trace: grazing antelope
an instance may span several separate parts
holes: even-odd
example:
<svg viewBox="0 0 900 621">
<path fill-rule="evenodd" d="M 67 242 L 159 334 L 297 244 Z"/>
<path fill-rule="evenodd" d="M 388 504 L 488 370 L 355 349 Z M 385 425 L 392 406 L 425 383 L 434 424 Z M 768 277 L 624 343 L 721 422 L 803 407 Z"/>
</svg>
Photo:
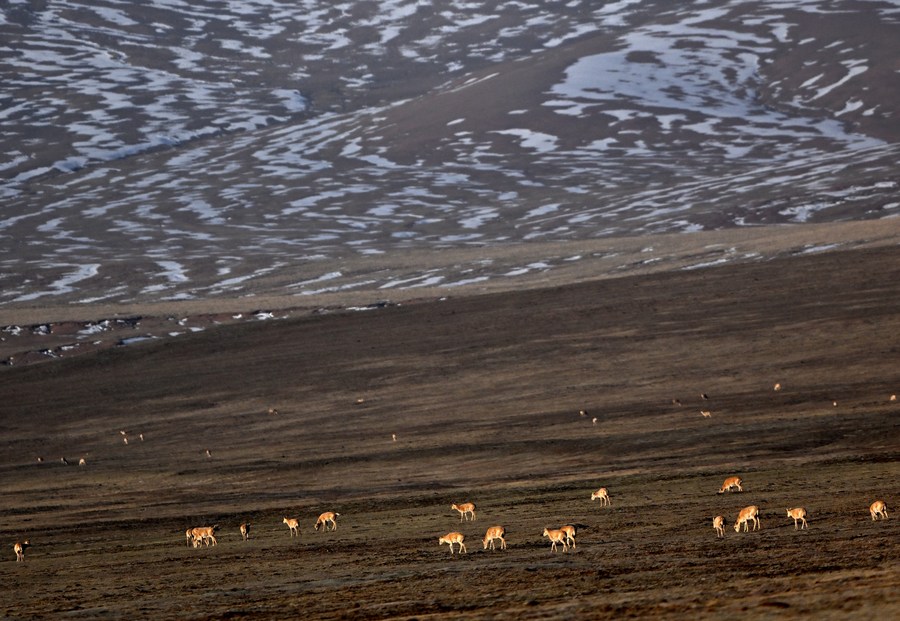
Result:
<svg viewBox="0 0 900 621">
<path fill-rule="evenodd" d="M 565 533 L 567 543 L 574 549 L 576 548 L 575 539 L 576 529 L 574 525 L 565 525 L 561 526 L 559 530 Z"/>
<path fill-rule="evenodd" d="M 455 504 L 451 504 L 451 509 L 459 512 L 461 517 L 461 522 L 468 518 L 467 517 L 470 513 L 474 522 L 476 518 L 476 508 L 474 503 L 464 503 L 459 505 Z"/>
<path fill-rule="evenodd" d="M 562 543 L 564 552 L 568 550 L 566 534 L 563 530 L 553 530 L 545 528 L 541 536 L 547 536 L 551 543 L 551 551 L 553 552 L 557 551 L 557 543 Z"/>
<path fill-rule="evenodd" d="M 208 449 L 206 449 L 205 454 L 207 457 L 211 458 L 212 455 L 210 450 Z"/>
<path fill-rule="evenodd" d="M 24 554 L 24 550 L 32 544 L 27 540 L 23 542 L 18 542 L 13 545 L 14 550 L 16 555 L 16 562 L 24 562 L 25 559 Z"/>
<path fill-rule="evenodd" d="M 79 461 L 78 465 L 81 466 L 85 466 L 86 464 L 86 460 L 83 458 L 82 457 Z"/>
<path fill-rule="evenodd" d="M 38 463 L 43 463 L 44 460 L 43 457 L 39 456 L 37 458 Z"/>
<path fill-rule="evenodd" d="M 242 523 L 239 528 L 243 541 L 249 540 L 250 532 L 250 523 Z"/>
<path fill-rule="evenodd" d="M 320 525 L 323 526 L 323 530 L 326 531 L 328 530 L 328 523 L 330 522 L 333 528 L 330 530 L 336 530 L 336 517 L 340 517 L 340 513 L 330 512 L 325 512 L 319 516 L 314 528 L 317 531 Z"/>
<path fill-rule="evenodd" d="M 683 405 L 682 404 L 680 400 L 676 398 L 675 398 L 671 400 L 672 405 L 679 406 Z"/>
<path fill-rule="evenodd" d="M 758 517 L 758 507 L 752 505 L 746 507 L 740 511 L 738 518 L 734 526 L 735 532 L 739 532 L 742 524 L 745 532 L 749 532 L 750 528 L 748 522 L 753 521 L 754 525 L 752 530 L 756 530 L 760 528 L 760 521 Z"/>
<path fill-rule="evenodd" d="M 198 537 L 192 540 L 192 546 L 194 549 L 198 548 L 202 546 L 204 542 L 204 540 L 202 537 Z"/>
<path fill-rule="evenodd" d="M 297 519 L 284 517 L 283 522 L 285 524 L 289 527 L 290 531 L 290 536 L 294 538 L 295 534 L 298 538 L 300 535 L 300 531 L 299 522 Z"/>
<path fill-rule="evenodd" d="M 582 417 L 586 417 L 587 415 L 587 411 L 582 409 L 582 410 L 579 411 L 579 415 Z"/>
<path fill-rule="evenodd" d="M 791 509 L 786 509 L 787 517 L 793 518 L 795 523 L 795 531 L 798 527 L 798 520 L 800 520 L 801 524 L 800 528 L 808 528 L 807 520 L 806 519 L 807 513 L 805 509 L 801 507 Z"/>
<path fill-rule="evenodd" d="M 700 398 L 703 400 L 709 400 L 707 393 L 700 393 Z"/>
<path fill-rule="evenodd" d="M 268 410 L 268 414 L 271 415 L 278 415 L 278 411 L 276 408 L 272 407 L 271 406 Z"/>
<path fill-rule="evenodd" d="M 218 544 L 214 534 L 218 528 L 218 524 L 213 526 L 191 528 L 191 532 L 194 542 L 194 547 L 199 547 L 198 542 L 199 541 L 203 543 L 207 546 L 212 545 L 214 546 Z"/>
<path fill-rule="evenodd" d="M 397 441 L 397 437 L 396 433 L 393 433 L 392 436 L 392 441 L 395 442 Z"/>
<path fill-rule="evenodd" d="M 703 417 L 711 417 L 711 411 L 707 410 L 701 410 L 701 412 L 700 412 Z"/>
<path fill-rule="evenodd" d="M 127 437 L 123 437 L 123 443 L 126 445 L 128 445 L 128 439 Z"/>
<path fill-rule="evenodd" d="M 611 504 L 607 489 L 603 487 L 594 492 L 591 495 L 591 501 L 595 500 L 599 498 L 601 501 L 601 506 L 607 505 Z"/>
<path fill-rule="evenodd" d="M 449 545 L 451 556 L 453 553 L 453 544 L 455 543 L 459 544 L 459 548 L 457 552 L 463 552 L 467 553 L 466 547 L 464 543 L 464 535 L 458 532 L 452 532 L 439 538 L 439 546 L 445 543 Z"/>
<path fill-rule="evenodd" d="M 69 464 L 68 460 L 64 457 L 61 457 L 60 460 L 61 463 L 65 465 L 69 465 Z"/>
<path fill-rule="evenodd" d="M 897 400 L 897 396 L 896 394 L 892 394 L 889 399 L 890 402 L 896 402 Z"/>
<path fill-rule="evenodd" d="M 597 417 L 593 417 L 592 419 L 592 423 L 596 425 L 598 420 Z"/>
<path fill-rule="evenodd" d="M 505 533 L 505 530 L 503 526 L 493 526 L 487 529 L 483 542 L 483 548 L 486 549 L 490 546 L 490 550 L 495 550 L 494 540 L 498 538 L 501 542 L 500 546 L 502 549 L 506 549 L 506 542 L 504 537 Z"/>
<path fill-rule="evenodd" d="M 724 516 L 718 515 L 713 518 L 713 527 L 717 533 L 717 537 L 724 538 L 725 534 L 724 521 Z"/>
<path fill-rule="evenodd" d="M 873 521 L 878 519 L 877 516 L 881 515 L 883 519 L 887 519 L 888 515 L 886 507 L 884 501 L 879 500 L 872 503 L 869 509 Z"/>
<path fill-rule="evenodd" d="M 774 391 L 776 391 L 776 392 L 781 390 L 782 386 L 780 383 L 776 383 L 774 386 Z"/>
<path fill-rule="evenodd" d="M 726 478 L 721 488 L 717 493 L 722 494 L 729 491 L 733 488 L 737 488 L 738 492 L 743 492 L 742 484 L 743 480 L 739 477 L 735 476 Z"/>
</svg>

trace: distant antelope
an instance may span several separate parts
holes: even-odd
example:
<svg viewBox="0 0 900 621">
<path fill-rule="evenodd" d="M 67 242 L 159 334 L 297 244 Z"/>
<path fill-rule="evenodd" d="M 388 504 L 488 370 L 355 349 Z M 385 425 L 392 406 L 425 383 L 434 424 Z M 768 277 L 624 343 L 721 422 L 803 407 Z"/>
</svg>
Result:
<svg viewBox="0 0 900 621">
<path fill-rule="evenodd" d="M 587 416 L 587 411 L 582 409 L 582 410 L 579 411 L 579 415 L 583 417 Z"/>
<path fill-rule="evenodd" d="M 211 458 L 212 455 L 210 450 L 208 449 L 206 449 L 205 454 L 208 458 Z"/>
<path fill-rule="evenodd" d="M 197 537 L 192 540 L 192 544 L 191 544 L 194 549 L 198 548 L 202 546 L 205 540 L 201 537 Z"/>
<path fill-rule="evenodd" d="M 43 463 L 44 460 L 43 457 L 39 456 L 37 458 L 37 462 L 39 463 Z"/>
<path fill-rule="evenodd" d="M 798 527 L 798 520 L 800 520 L 801 524 L 800 528 L 808 528 L 807 520 L 806 519 L 807 513 L 805 509 L 801 507 L 791 509 L 786 509 L 787 517 L 794 519 L 795 525 L 795 531 Z"/>
<path fill-rule="evenodd" d="M 737 488 L 738 492 L 743 492 L 742 484 L 743 480 L 739 477 L 735 476 L 726 478 L 721 488 L 717 493 L 722 494 L 729 491 L 733 488 Z"/>
<path fill-rule="evenodd" d="M 78 465 L 81 466 L 85 466 L 86 464 L 86 460 L 83 458 L 82 457 L 79 461 Z"/>
<path fill-rule="evenodd" d="M 890 402 L 896 402 L 897 400 L 897 396 L 896 394 L 892 394 L 889 399 Z"/>
<path fill-rule="evenodd" d="M 396 433 L 392 433 L 392 441 L 395 442 L 397 441 L 397 437 Z"/>
<path fill-rule="evenodd" d="M 290 536 L 293 537 L 295 536 L 300 537 L 300 532 L 299 522 L 297 519 L 284 517 L 283 522 L 285 524 L 289 527 L 290 531 Z"/>
<path fill-rule="evenodd" d="M 193 534 L 193 530 L 192 528 L 188 528 L 185 533 L 186 535 L 186 545 L 190 548 L 194 540 Z"/>
<path fill-rule="evenodd" d="M 597 417 L 593 417 L 592 419 L 592 423 L 596 425 L 598 421 L 598 419 Z"/>
<path fill-rule="evenodd" d="M 781 390 L 782 386 L 780 383 L 776 383 L 773 388 L 776 392 Z"/>
<path fill-rule="evenodd" d="M 707 393 L 700 393 L 700 398 L 703 400 L 709 400 Z"/>
<path fill-rule="evenodd" d="M 494 540 L 499 539 L 501 543 L 500 545 L 501 549 L 506 549 L 506 542 L 504 537 L 505 533 L 505 530 L 503 526 L 493 526 L 487 529 L 483 542 L 483 548 L 486 549 L 490 546 L 490 550 L 495 550 Z"/>
<path fill-rule="evenodd" d="M 883 519 L 887 519 L 888 515 L 886 507 L 884 501 L 879 500 L 872 503 L 869 509 L 872 520 L 878 520 L 877 516 L 881 515 Z"/>
<path fill-rule="evenodd" d="M 455 543 L 459 544 L 458 553 L 463 552 L 468 553 L 464 541 L 464 535 L 458 532 L 452 532 L 439 538 L 439 545 L 443 545 L 445 543 L 449 545 L 451 556 L 453 553 L 453 544 Z"/>
<path fill-rule="evenodd" d="M 559 531 L 560 530 L 565 533 L 567 543 L 574 549 L 576 548 L 575 541 L 576 527 L 573 525 L 565 525 L 560 527 Z"/>
<path fill-rule="evenodd" d="M 32 544 L 27 540 L 23 542 L 18 542 L 13 545 L 14 550 L 16 555 L 16 562 L 24 562 L 25 559 L 24 554 L 24 550 Z"/>
<path fill-rule="evenodd" d="M 250 523 L 242 523 L 239 528 L 243 541 L 249 540 L 250 534 Z"/>
<path fill-rule="evenodd" d="M 69 465 L 69 464 L 68 460 L 64 457 L 61 457 L 60 460 L 61 463 L 65 465 Z"/>
<path fill-rule="evenodd" d="M 701 410 L 701 412 L 700 412 L 703 417 L 711 417 L 711 411 L 707 410 Z"/>
<path fill-rule="evenodd" d="M 278 415 L 278 413 L 279 413 L 277 409 L 273 407 L 270 407 L 268 410 L 268 414 L 271 415 Z"/>
<path fill-rule="evenodd" d="M 542 535 L 548 537 L 551 543 L 551 551 L 557 551 L 557 543 L 562 543 L 564 552 L 568 550 L 566 534 L 563 530 L 553 530 L 545 528 Z"/>
<path fill-rule="evenodd" d="M 461 521 L 467 519 L 468 514 L 471 514 L 473 522 L 476 518 L 476 508 L 474 503 L 464 503 L 459 505 L 455 504 L 451 504 L 451 509 L 459 512 L 461 517 Z"/>
<path fill-rule="evenodd" d="M 191 533 L 193 537 L 195 547 L 200 547 L 196 544 L 198 540 L 208 546 L 210 545 L 214 546 L 218 544 L 214 533 L 218 529 L 218 525 L 192 528 Z"/>
<path fill-rule="evenodd" d="M 336 517 L 340 517 L 340 513 L 330 512 L 326 512 L 321 514 L 318 518 L 314 528 L 317 531 L 320 525 L 323 526 L 323 531 L 327 531 L 329 521 L 332 525 L 332 530 L 336 530 Z"/>
<path fill-rule="evenodd" d="M 719 538 L 724 538 L 725 533 L 724 522 L 724 516 L 718 515 L 713 518 L 713 526 Z"/>
<path fill-rule="evenodd" d="M 750 528 L 748 522 L 752 521 L 754 523 L 753 530 L 756 530 L 760 528 L 760 521 L 758 517 L 758 507 L 752 505 L 746 507 L 740 511 L 738 518 L 734 526 L 735 532 L 740 532 L 741 526 L 742 524 L 745 532 L 749 532 Z"/>
<path fill-rule="evenodd" d="M 595 500 L 599 498 L 601 501 L 601 506 L 608 505 L 612 504 L 611 503 L 606 487 L 602 487 L 591 494 L 591 501 Z"/>
</svg>

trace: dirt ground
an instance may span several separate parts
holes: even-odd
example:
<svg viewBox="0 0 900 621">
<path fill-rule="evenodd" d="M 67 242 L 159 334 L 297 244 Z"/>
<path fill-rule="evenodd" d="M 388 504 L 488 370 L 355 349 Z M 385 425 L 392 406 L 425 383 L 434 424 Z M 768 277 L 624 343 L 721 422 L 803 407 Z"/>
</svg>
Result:
<svg viewBox="0 0 900 621">
<path fill-rule="evenodd" d="M 900 403 L 889 398 L 900 391 L 900 248 L 893 246 L 797 256 L 750 264 L 630 276 L 608 280 L 235 325 L 38 364 L 0 368 L 0 487 L 2 491 L 0 616 L 10 619 L 418 618 L 549 619 L 642 617 L 658 619 L 891 618 L 900 614 L 900 565 L 896 562 L 900 517 Z M 577 548 L 553 553 L 541 530 L 569 523 L 578 525 Z M 218 523 L 218 546 L 188 548 L 185 528 Z M 762 530 L 737 534 L 732 526 L 740 508 L 758 504 Z M 494 524 L 506 526 L 508 550 L 484 551 L 480 537 Z M 465 533 L 468 553 L 453 557 L 437 538 L 455 529 Z M 314 532 L 315 516 L 328 510 L 340 512 L 336 532 Z M 476 502 L 477 520 L 462 523 L 450 504 Z M 810 528 L 798 531 L 784 509 L 805 506 Z M 876 498 L 886 500 L 890 518 L 872 522 L 867 508 Z M 741 475 L 745 491 L 716 494 L 725 476 Z M 29 538 L 26 562 L 16 564 L 11 545 Z M 719 513 L 727 519 L 725 539 L 718 539 L 710 521 Z M 284 516 L 300 518 L 302 536 L 291 540 Z M 609 488 L 611 507 L 589 499 L 600 486 Z M 251 522 L 251 540 L 241 541 L 238 524 Z"/>
</svg>

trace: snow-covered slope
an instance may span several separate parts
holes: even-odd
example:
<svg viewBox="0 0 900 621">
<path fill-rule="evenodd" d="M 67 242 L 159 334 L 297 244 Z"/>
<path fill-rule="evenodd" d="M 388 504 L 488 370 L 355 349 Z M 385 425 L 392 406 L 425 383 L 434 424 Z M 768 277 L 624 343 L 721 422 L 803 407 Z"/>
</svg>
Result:
<svg viewBox="0 0 900 621">
<path fill-rule="evenodd" d="M 653 0 L 541 2 L 238 0 L 227 2 L 166 0 L 10 1 L 0 7 L 0 304 L 31 304 L 43 301 L 125 301 L 238 295 L 276 273 L 297 275 L 285 293 L 455 284 L 468 277 L 438 271 L 345 273 L 334 266 L 341 257 L 382 255 L 408 248 L 451 247 L 698 230 L 783 222 L 814 222 L 895 216 L 900 208 L 900 125 L 897 118 L 900 78 L 900 2 L 840 0 L 674 2 Z M 516 276 L 508 270 L 478 278 Z"/>
</svg>

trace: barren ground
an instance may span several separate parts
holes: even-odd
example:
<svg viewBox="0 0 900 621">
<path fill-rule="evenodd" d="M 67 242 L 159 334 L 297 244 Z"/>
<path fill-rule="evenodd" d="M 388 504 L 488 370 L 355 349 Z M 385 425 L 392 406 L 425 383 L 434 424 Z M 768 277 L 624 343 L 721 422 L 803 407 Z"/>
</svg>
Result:
<svg viewBox="0 0 900 621">
<path fill-rule="evenodd" d="M 122 619 L 329 618 L 767 618 L 890 618 L 900 614 L 899 515 L 900 403 L 888 401 L 900 388 L 900 248 L 891 246 L 798 256 L 696 271 L 680 271 L 407 304 L 363 312 L 338 312 L 227 326 L 170 339 L 0 370 L 2 518 L 0 616 L 11 619 L 56 618 Z M 541 530 L 567 523 L 579 525 L 577 549 L 553 554 Z M 199 549 L 185 547 L 185 528 L 219 523 L 219 546 Z M 739 508 L 759 505 L 762 530 L 737 534 L 731 527 Z M 508 551 L 483 551 L 479 539 L 493 523 L 507 527 Z M 437 537 L 457 528 L 467 536 L 468 554 L 451 557 Z M 341 512 L 336 533 L 313 532 L 315 517 L 326 509 Z M 468 500 L 478 504 L 478 521 L 462 523 L 449 504 Z M 796 531 L 784 508 L 800 505 L 809 511 L 809 530 Z M 745 492 L 715 495 L 725 475 L 743 476 Z M 887 502 L 890 519 L 873 523 L 866 508 L 879 497 Z M 724 540 L 716 539 L 710 519 L 721 512 L 729 523 Z M 613 506 L 600 507 L 589 494 L 602 485 L 609 489 Z M 301 518 L 301 539 L 290 540 L 283 516 Z M 15 564 L 11 544 L 31 540 L 26 562 Z M 250 521 L 253 539 L 241 542 L 237 525 Z"/>
</svg>

